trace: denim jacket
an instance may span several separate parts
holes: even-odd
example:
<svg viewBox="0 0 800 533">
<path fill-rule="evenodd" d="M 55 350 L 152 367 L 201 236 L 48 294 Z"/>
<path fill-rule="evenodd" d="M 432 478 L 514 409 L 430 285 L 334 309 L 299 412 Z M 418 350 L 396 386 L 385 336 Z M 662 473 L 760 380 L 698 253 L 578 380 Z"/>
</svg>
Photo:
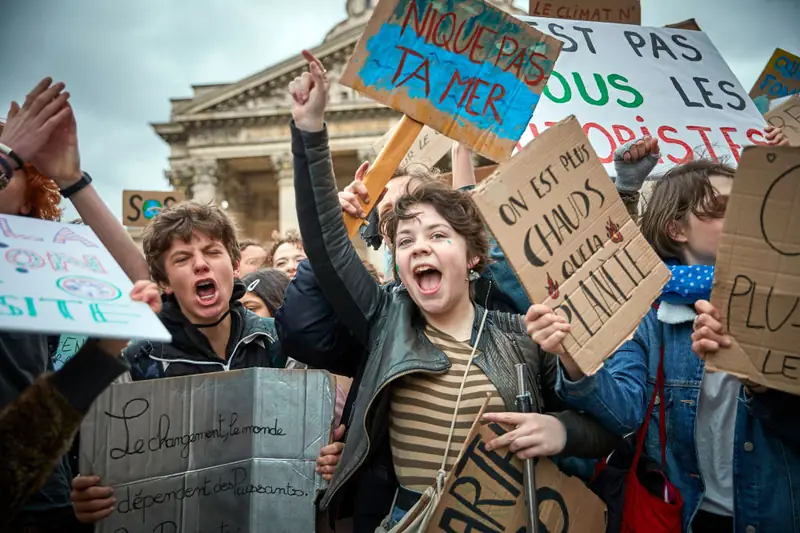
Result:
<svg viewBox="0 0 800 533">
<path fill-rule="evenodd" d="M 700 390 L 705 370 L 703 361 L 691 351 L 692 323 L 696 315 L 691 307 L 662 302 L 658 310 L 654 309 L 643 319 L 633 337 L 612 356 L 596 374 L 571 383 L 560 367 L 556 391 L 572 406 L 592 414 L 608 428 L 622 435 L 635 431 L 641 426 L 654 387 L 662 343 L 665 349 L 665 398 L 658 398 L 652 413 L 646 441 L 646 453 L 653 458 L 661 457 L 658 436 L 659 402 L 666 402 L 667 457 L 666 474 L 683 496 L 683 530 L 687 532 L 704 496 L 704 486 L 698 463 L 695 435 Z M 740 387 L 735 425 L 733 469 L 734 487 L 734 520 L 736 533 L 800 533 L 800 397 L 776 391 L 752 394 Z"/>
</svg>

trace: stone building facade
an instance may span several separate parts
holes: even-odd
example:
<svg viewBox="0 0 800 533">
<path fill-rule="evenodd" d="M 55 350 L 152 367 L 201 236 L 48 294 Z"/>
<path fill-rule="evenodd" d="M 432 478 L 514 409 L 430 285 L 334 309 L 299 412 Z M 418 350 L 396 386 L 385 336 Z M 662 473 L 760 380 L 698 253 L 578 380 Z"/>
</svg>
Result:
<svg viewBox="0 0 800 533">
<path fill-rule="evenodd" d="M 238 82 L 212 85 L 193 85 L 192 97 L 171 99 L 171 112 L 168 122 L 152 124 L 153 129 L 170 147 L 169 168 L 164 174 L 172 187 L 201 202 L 216 201 L 236 219 L 243 236 L 268 241 L 274 231 L 284 232 L 297 228 L 289 124 L 291 116 L 287 83 L 306 70 L 306 64 L 300 53 Z M 370 16 L 375 2 L 371 0 L 346 0 L 347 19 L 335 26 L 311 52 L 322 61 L 332 82 L 327 114 L 327 121 L 335 172 L 340 189 L 349 183 L 361 162 L 374 159 L 373 144 L 395 124 L 400 116 L 396 111 L 379 104 L 337 82 Z M 361 239 L 354 239 L 357 249 L 379 267 L 378 256 L 366 253 Z M 493 3 L 509 11 L 518 12 L 512 5 L 512 0 L 500 0 Z"/>
</svg>

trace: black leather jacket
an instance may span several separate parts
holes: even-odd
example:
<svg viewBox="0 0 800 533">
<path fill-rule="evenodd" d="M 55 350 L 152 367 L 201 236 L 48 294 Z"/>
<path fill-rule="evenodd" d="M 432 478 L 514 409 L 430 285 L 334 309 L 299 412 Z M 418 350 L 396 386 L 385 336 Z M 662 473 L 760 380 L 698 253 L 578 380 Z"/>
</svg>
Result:
<svg viewBox="0 0 800 533">
<path fill-rule="evenodd" d="M 321 504 L 323 510 L 376 451 L 373 443 L 383 442 L 388 429 L 391 384 L 398 378 L 416 372 L 443 373 L 451 367 L 448 358 L 429 341 L 424 333 L 424 321 L 415 303 L 402 288 L 380 287 L 363 266 L 348 237 L 343 221 L 331 161 L 326 130 L 315 133 L 300 132 L 292 124 L 292 148 L 294 156 L 295 188 L 298 217 L 305 250 L 319 286 L 341 322 L 345 325 L 359 344 L 368 348 L 355 353 L 334 349 L 324 356 L 306 356 L 289 348 L 293 357 L 314 367 L 325 368 L 353 375 L 360 370 L 361 376 L 357 399 L 351 413 L 347 441 L 337 471 Z M 565 456 L 600 457 L 607 455 L 614 447 L 617 438 L 587 415 L 567 410 L 554 391 L 557 372 L 557 358 L 540 350 L 526 333 L 521 316 L 490 311 L 474 362 L 494 384 L 508 409 L 515 410 L 516 384 L 515 363 L 526 362 L 528 389 L 534 391 L 536 409 L 559 418 L 567 429 Z M 283 347 L 292 346 L 305 332 L 292 329 L 290 306 L 303 306 L 303 302 L 286 300 L 277 319 Z M 484 309 L 476 304 L 476 320 L 473 326 L 472 344 Z"/>
</svg>

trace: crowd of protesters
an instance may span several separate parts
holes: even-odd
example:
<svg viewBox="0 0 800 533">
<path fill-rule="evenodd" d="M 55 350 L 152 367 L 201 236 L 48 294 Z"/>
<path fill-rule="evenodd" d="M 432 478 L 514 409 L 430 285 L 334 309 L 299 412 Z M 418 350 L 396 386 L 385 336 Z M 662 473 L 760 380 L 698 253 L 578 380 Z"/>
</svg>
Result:
<svg viewBox="0 0 800 533">
<path fill-rule="evenodd" d="M 132 299 L 148 303 L 172 336 L 172 342 L 90 340 L 55 373 L 52 344 L 42 335 L 0 332 L 0 454 L 7 466 L 0 470 L 0 529 L 13 532 L 86 532 L 115 511 L 114 490 L 91 472 L 76 472 L 67 455 L 78 426 L 95 398 L 111 384 L 261 367 L 328 370 L 336 377 L 336 418 L 330 444 L 321 448 L 316 471 L 331 482 L 318 503 L 331 526 L 361 532 L 393 529 L 419 500 L 441 483 L 453 465 L 487 393 L 492 393 L 483 418 L 515 428 L 487 444 L 487 449 L 507 449 L 521 458 L 553 457 L 562 468 L 591 482 L 598 461 L 619 449 L 651 419 L 644 443 L 646 456 L 656 459 L 681 505 L 681 530 L 800 533 L 800 398 L 760 387 L 722 372 L 705 373 L 704 358 L 730 343 L 717 310 L 709 302 L 717 251 L 735 171 L 723 162 L 700 159 L 679 164 L 661 176 L 650 175 L 659 159 L 659 144 L 648 136 L 623 145 L 615 155 L 615 185 L 645 237 L 672 272 L 671 281 L 633 334 L 594 375 L 586 376 L 561 346 L 571 325 L 544 305 L 532 305 L 467 192 L 476 185 L 470 150 L 454 143 L 452 182 L 425 168 L 398 169 L 381 196 L 371 199 L 362 180 L 369 167 L 362 164 L 350 186 L 337 191 L 325 120 L 329 83 L 321 63 L 308 54 L 309 70 L 290 84 L 293 120 L 290 125 L 299 231 L 275 236 L 270 244 L 244 239 L 222 208 L 189 201 L 165 209 L 144 229 L 143 254 L 100 198 L 81 167 L 76 122 L 64 84 L 42 79 L 20 105 L 12 103 L 0 135 L 0 213 L 59 221 L 61 198 L 69 200 L 134 283 Z M 365 205 L 374 205 L 366 238 L 386 251 L 380 270 L 359 257 L 346 231 L 342 213 L 366 219 Z M 526 386 L 534 392 L 534 413 L 516 412 L 516 363 L 524 363 Z M 765 128 L 768 144 L 788 144 L 780 129 Z"/>
</svg>

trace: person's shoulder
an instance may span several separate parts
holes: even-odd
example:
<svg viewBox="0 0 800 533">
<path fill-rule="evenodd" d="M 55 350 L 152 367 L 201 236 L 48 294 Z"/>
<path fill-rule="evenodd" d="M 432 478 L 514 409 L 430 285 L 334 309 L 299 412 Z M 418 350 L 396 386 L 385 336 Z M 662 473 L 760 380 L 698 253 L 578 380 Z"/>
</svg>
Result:
<svg viewBox="0 0 800 533">
<path fill-rule="evenodd" d="M 277 339 L 277 332 L 275 324 L 275 319 L 271 317 L 262 317 L 248 309 L 244 309 L 243 318 L 245 322 L 244 335 L 245 337 L 255 334 L 264 334 L 270 337 L 270 342 L 275 342 Z"/>
</svg>

